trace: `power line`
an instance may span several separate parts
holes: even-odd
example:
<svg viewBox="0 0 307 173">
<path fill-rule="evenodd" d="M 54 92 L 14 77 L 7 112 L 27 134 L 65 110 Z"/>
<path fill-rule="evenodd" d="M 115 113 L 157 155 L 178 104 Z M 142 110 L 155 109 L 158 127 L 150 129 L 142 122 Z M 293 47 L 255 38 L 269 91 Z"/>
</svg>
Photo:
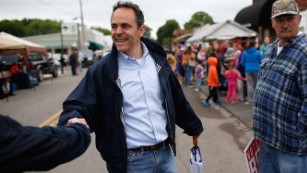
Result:
<svg viewBox="0 0 307 173">
<path fill-rule="evenodd" d="M 62 12 L 70 15 L 74 17 L 77 16 L 75 14 L 71 13 L 60 8 L 56 6 L 54 6 L 54 5 L 41 0 L 37 0 L 40 2 L 48 6 L 56 9 Z"/>
</svg>

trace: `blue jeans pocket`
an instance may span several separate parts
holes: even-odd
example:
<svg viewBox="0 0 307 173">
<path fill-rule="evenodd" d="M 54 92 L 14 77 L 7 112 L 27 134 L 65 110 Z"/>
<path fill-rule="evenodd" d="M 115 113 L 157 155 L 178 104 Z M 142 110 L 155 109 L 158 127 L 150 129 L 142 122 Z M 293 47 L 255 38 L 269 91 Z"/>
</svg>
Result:
<svg viewBox="0 0 307 173">
<path fill-rule="evenodd" d="M 128 151 L 127 154 L 127 161 L 130 162 L 136 161 L 141 157 L 144 152 L 140 151 Z"/>
</svg>

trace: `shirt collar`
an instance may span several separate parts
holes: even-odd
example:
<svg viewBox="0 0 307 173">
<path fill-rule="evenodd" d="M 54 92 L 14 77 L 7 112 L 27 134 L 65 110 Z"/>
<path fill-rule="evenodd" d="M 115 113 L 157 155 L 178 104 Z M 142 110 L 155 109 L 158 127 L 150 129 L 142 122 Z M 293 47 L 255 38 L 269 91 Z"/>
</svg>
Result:
<svg viewBox="0 0 307 173">
<path fill-rule="evenodd" d="M 148 55 L 149 53 L 148 49 L 144 43 L 142 41 L 141 44 L 143 46 L 141 46 L 143 50 L 143 54 L 141 59 L 142 59 Z M 132 59 L 135 60 L 135 59 L 130 57 L 124 53 L 123 52 L 119 52 L 120 57 L 122 57 L 126 60 Z"/>
</svg>

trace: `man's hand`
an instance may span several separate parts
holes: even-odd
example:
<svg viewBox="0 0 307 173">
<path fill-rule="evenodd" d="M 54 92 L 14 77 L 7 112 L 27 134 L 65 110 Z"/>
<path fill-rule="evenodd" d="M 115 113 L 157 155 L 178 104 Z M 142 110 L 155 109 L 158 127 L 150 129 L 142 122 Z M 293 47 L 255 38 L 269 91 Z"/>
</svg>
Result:
<svg viewBox="0 0 307 173">
<path fill-rule="evenodd" d="M 79 123 L 86 126 L 88 129 L 89 127 L 85 119 L 83 118 L 72 118 L 68 120 L 67 124 L 68 126 L 73 124 L 74 123 Z"/>
</svg>

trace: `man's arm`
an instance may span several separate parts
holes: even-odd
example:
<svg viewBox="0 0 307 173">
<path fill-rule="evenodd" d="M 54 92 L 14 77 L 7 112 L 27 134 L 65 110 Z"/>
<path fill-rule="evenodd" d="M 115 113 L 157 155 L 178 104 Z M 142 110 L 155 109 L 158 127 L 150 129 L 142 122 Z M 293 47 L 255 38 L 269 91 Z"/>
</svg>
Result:
<svg viewBox="0 0 307 173">
<path fill-rule="evenodd" d="M 75 119 L 73 123 L 68 126 L 54 127 L 46 126 L 42 128 L 29 126 L 23 126 L 16 121 L 8 117 L 0 115 L 0 170 L 6 172 L 17 172 L 39 170 L 49 170 L 59 165 L 70 161 L 76 158 L 85 152 L 89 145 L 91 140 L 90 134 L 88 128 L 82 123 L 82 119 L 80 123 Z"/>
<path fill-rule="evenodd" d="M 68 122 L 71 118 L 84 118 L 89 126 L 91 131 L 95 131 L 95 125 L 94 127 L 95 121 L 93 116 L 95 113 L 96 109 L 100 103 L 97 102 L 97 94 L 98 92 L 96 91 L 97 85 L 94 81 L 94 77 L 92 76 L 95 76 L 94 71 L 93 69 L 89 68 L 85 76 L 80 82 L 78 85 L 70 94 L 66 99 L 63 104 L 63 111 L 60 116 L 59 119 L 58 125 L 62 126 L 66 126 Z"/>
<path fill-rule="evenodd" d="M 176 123 L 180 128 L 184 129 L 184 132 L 190 136 L 198 136 L 203 132 L 203 128 L 202 123 L 198 116 L 196 115 L 188 101 L 187 101 L 183 91 L 179 82 L 174 74 L 170 74 L 170 82 L 173 84 L 172 89 L 173 101 L 175 108 L 176 119 Z"/>
</svg>

